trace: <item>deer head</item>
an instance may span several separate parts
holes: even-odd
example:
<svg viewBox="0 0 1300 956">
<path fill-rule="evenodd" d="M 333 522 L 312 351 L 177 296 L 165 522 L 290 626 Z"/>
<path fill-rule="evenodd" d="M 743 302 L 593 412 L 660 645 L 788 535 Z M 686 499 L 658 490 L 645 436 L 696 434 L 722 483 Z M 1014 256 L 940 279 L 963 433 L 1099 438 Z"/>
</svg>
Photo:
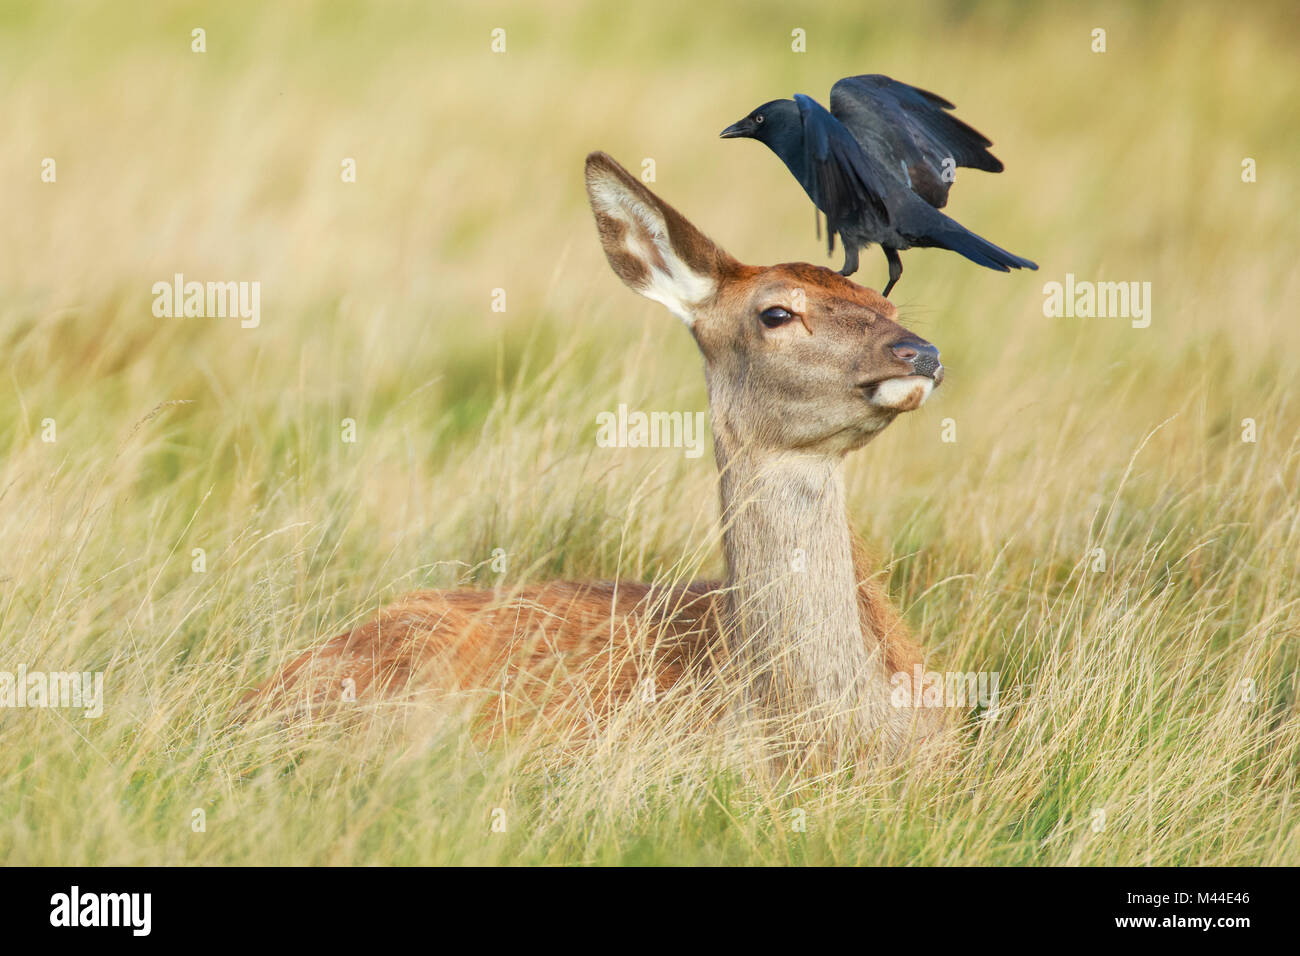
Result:
<svg viewBox="0 0 1300 956">
<path fill-rule="evenodd" d="M 604 152 L 593 152 L 586 159 L 586 186 L 605 254 L 614 272 L 633 290 L 666 306 L 687 324 L 704 356 L 716 437 L 731 447 L 770 453 L 785 451 L 840 456 L 865 444 L 902 412 L 919 408 L 944 378 L 936 348 L 898 324 L 896 309 L 888 300 L 826 268 L 798 262 L 761 267 L 740 264 Z"/>
</svg>

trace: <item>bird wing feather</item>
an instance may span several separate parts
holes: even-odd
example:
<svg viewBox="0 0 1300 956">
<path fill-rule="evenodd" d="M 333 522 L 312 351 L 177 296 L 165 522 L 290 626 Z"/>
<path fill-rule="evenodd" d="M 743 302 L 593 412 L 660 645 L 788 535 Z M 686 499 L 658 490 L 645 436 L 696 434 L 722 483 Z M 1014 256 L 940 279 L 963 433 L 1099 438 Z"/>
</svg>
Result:
<svg viewBox="0 0 1300 956">
<path fill-rule="evenodd" d="M 885 225 L 891 222 L 890 212 L 884 201 L 882 189 L 868 159 L 855 139 L 835 118 L 813 99 L 797 93 L 794 98 L 799 107 L 804 127 L 805 162 L 827 221 L 828 241 L 840 230 L 842 225 L 859 222 L 872 215 Z"/>
<path fill-rule="evenodd" d="M 913 191 L 937 209 L 945 205 L 952 180 L 944 178 L 944 160 L 950 160 L 955 165 L 998 173 L 1004 165 L 987 150 L 992 141 L 948 112 L 955 106 L 938 95 L 878 74 L 843 78 L 832 87 L 830 112 L 862 147 L 891 169 L 899 169 Z"/>
</svg>

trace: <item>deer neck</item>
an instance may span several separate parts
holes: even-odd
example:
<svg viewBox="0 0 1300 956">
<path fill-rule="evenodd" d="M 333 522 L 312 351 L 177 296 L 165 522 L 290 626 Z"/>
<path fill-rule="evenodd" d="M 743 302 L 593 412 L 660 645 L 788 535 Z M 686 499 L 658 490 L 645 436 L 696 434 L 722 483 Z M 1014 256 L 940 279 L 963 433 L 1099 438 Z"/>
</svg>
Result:
<svg viewBox="0 0 1300 956">
<path fill-rule="evenodd" d="M 838 712 L 856 712 L 869 697 L 878 697 L 883 664 L 874 645 L 864 641 L 851 533 L 847 523 L 841 456 L 766 451 L 740 446 L 731 430 L 715 419 L 715 451 L 719 465 L 724 549 L 728 566 L 729 642 L 742 663 L 752 668 L 750 680 L 761 703 L 821 707 Z"/>
</svg>

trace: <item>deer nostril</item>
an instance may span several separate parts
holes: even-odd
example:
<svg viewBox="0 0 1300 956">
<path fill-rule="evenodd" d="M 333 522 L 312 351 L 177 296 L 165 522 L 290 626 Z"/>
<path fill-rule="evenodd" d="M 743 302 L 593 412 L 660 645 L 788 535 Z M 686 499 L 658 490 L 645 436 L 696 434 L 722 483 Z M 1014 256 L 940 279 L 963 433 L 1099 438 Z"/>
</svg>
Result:
<svg viewBox="0 0 1300 956">
<path fill-rule="evenodd" d="M 896 345 L 891 348 L 897 357 L 904 361 L 914 361 L 918 354 L 917 349 L 909 345 Z"/>
</svg>

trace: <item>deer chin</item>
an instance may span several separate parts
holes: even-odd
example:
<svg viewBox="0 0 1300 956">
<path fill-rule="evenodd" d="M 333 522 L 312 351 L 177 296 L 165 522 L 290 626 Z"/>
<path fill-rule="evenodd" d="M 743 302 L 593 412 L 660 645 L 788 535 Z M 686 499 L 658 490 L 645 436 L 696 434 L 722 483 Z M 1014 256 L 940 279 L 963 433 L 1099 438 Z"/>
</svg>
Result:
<svg viewBox="0 0 1300 956">
<path fill-rule="evenodd" d="M 915 410 L 921 407 L 931 394 L 935 386 L 934 380 L 928 376 L 916 375 L 908 375 L 887 379 L 870 386 L 867 397 L 871 406 L 896 412 L 903 412 Z"/>
</svg>

